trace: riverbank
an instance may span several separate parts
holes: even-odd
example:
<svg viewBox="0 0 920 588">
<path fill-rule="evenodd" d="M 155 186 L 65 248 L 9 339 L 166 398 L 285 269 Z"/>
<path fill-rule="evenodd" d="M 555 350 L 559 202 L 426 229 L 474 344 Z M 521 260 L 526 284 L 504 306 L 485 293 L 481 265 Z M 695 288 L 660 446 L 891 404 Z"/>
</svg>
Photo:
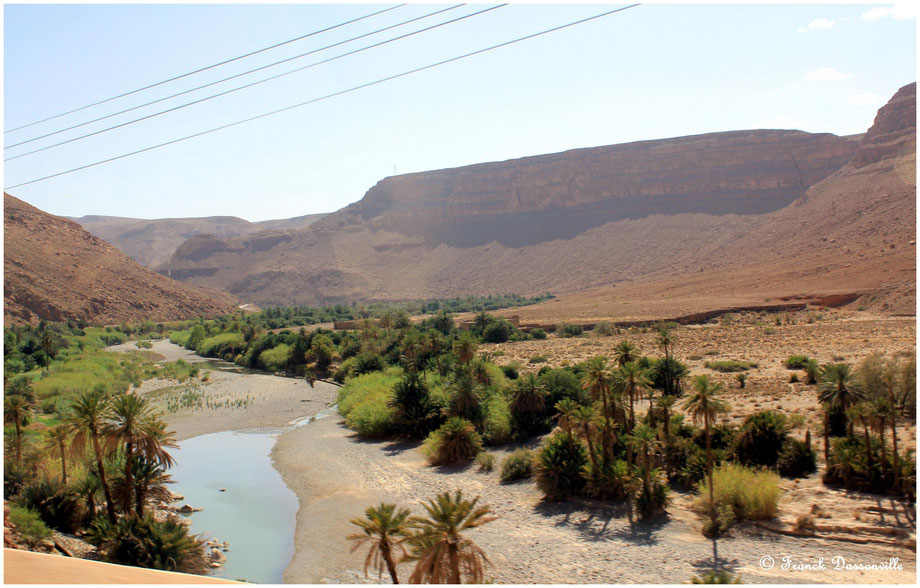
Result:
<svg viewBox="0 0 920 588">
<path fill-rule="evenodd" d="M 345 537 L 357 529 L 348 521 L 383 501 L 392 502 L 423 515 L 419 500 L 432 498 L 436 493 L 460 489 L 469 497 L 482 496 L 481 503 L 490 506 L 500 518 L 468 534 L 494 563 L 485 578 L 498 583 L 683 583 L 712 566 L 715 547 L 719 564 L 741 575 L 744 583 L 915 583 L 917 561 L 912 550 L 816 539 L 788 537 L 753 528 L 738 529 L 733 538 L 721 539 L 715 545 L 700 534 L 697 518 L 686 507 L 687 498 L 678 496 L 669 516 L 652 522 L 638 522 L 626 506 L 581 500 L 564 503 L 544 503 L 533 482 L 500 484 L 498 469 L 481 474 L 476 467 L 429 467 L 414 443 L 359 441 L 338 417 L 329 417 L 283 434 L 272 451 L 275 465 L 300 500 L 295 537 L 295 554 L 284 576 L 285 583 L 378 582 L 376 572 L 365 579 L 363 572 L 364 553 L 349 553 L 351 546 Z M 835 570 L 830 560 L 839 555 L 849 564 L 882 564 L 898 556 L 903 570 Z M 815 563 L 823 556 L 827 570 L 783 570 L 783 556 L 789 556 L 793 564 Z M 774 557 L 775 567 L 767 570 L 760 562 L 766 556 Z M 493 451 L 499 463 L 510 451 Z M 400 577 L 408 577 L 411 567 L 403 563 Z"/>
</svg>

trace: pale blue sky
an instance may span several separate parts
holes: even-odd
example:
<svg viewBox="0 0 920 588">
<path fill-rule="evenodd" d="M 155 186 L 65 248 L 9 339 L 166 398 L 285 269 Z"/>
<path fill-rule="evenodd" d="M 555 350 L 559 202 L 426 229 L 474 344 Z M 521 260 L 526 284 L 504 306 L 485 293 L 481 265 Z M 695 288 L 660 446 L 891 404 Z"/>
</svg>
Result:
<svg viewBox="0 0 920 588">
<path fill-rule="evenodd" d="M 844 134 L 866 131 L 878 109 L 899 87 L 916 80 L 916 17 L 903 5 L 645 5 L 602 19 L 295 110 L 126 159 L 12 190 L 13 194 L 49 212 L 69 216 L 99 214 L 148 218 L 229 215 L 258 220 L 332 211 L 360 199 L 378 180 L 395 173 L 415 172 L 621 142 L 751 128 L 788 128 Z M 4 128 L 8 129 L 393 5 L 389 4 L 209 5 L 5 5 L 4 10 Z M 618 5 L 514 5 L 158 118 L 4 164 L 5 187 L 283 107 L 608 10 Z M 415 4 L 85 112 L 5 135 L 6 145 L 297 54 L 448 6 Z M 79 130 L 81 134 L 490 6 L 470 6 Z M 7 157 L 79 134 L 75 131 L 5 152 Z"/>
</svg>

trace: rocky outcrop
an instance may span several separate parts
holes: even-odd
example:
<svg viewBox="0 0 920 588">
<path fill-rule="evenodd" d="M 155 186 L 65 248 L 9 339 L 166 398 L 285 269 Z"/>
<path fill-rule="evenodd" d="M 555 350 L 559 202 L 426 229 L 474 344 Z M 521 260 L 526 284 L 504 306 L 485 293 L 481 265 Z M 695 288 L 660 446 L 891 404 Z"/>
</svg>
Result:
<svg viewBox="0 0 920 588">
<path fill-rule="evenodd" d="M 719 133 L 574 150 L 562 153 L 386 178 L 370 189 L 362 200 L 335 215 L 352 215 L 367 222 L 370 227 L 424 238 L 427 243 L 469 247 L 494 241 L 514 248 L 555 239 L 569 239 L 593 227 L 625 219 L 638 219 L 658 214 L 704 213 L 714 215 L 767 213 L 788 205 L 814 184 L 849 162 L 858 147 L 858 138 L 790 131 L 755 130 Z"/>
<path fill-rule="evenodd" d="M 223 314 L 233 309 L 235 300 L 231 296 L 176 282 L 143 268 L 113 246 L 87 232 L 75 222 L 48 214 L 6 193 L 4 199 L 4 313 L 6 323 L 36 323 L 41 319 L 55 321 L 72 320 L 106 324 L 145 320 L 163 321 Z"/>
<path fill-rule="evenodd" d="M 886 105 L 879 110 L 872 126 L 866 134 L 853 160 L 853 165 L 858 168 L 886 159 L 916 153 L 916 82 L 901 88 Z"/>
</svg>

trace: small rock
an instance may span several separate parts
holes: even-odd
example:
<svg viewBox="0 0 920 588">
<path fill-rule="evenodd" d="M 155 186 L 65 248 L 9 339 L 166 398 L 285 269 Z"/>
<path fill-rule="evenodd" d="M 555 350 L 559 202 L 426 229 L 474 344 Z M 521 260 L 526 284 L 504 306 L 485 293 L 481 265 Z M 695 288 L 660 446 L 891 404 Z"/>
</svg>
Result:
<svg viewBox="0 0 920 588">
<path fill-rule="evenodd" d="M 226 489 L 224 488 L 222 488 L 218 491 L 222 492 L 226 492 Z"/>
</svg>

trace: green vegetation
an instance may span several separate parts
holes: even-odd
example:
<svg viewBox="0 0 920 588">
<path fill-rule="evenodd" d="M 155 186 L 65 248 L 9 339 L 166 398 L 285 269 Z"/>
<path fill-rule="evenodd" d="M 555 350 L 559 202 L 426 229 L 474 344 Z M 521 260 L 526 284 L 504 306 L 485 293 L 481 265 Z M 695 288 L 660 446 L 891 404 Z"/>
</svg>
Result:
<svg viewBox="0 0 920 588">
<path fill-rule="evenodd" d="M 777 474 L 764 470 L 756 470 L 733 464 L 724 464 L 714 471 L 714 497 L 716 510 L 725 505 L 731 506 L 735 520 L 761 520 L 775 517 L 781 492 L 778 486 L 779 478 Z M 699 495 L 696 505 L 701 511 L 708 512 L 711 506 L 707 496 L 709 489 L 708 482 L 704 481 L 700 486 Z"/>
<path fill-rule="evenodd" d="M 786 369 L 804 369 L 806 365 L 809 361 L 808 357 L 804 355 L 791 355 L 784 361 L 784 365 Z"/>
<path fill-rule="evenodd" d="M 29 547 L 34 548 L 51 537 L 52 532 L 42 520 L 36 512 L 28 508 L 13 505 L 10 509 L 9 519 L 11 523 L 15 525 L 17 530 Z"/>
<path fill-rule="evenodd" d="M 423 444 L 422 450 L 431 465 L 446 465 L 474 459 L 482 450 L 481 438 L 469 421 L 454 416 L 438 429 L 430 434 Z"/>
<path fill-rule="evenodd" d="M 756 363 L 744 361 L 723 360 L 721 361 L 710 361 L 704 362 L 704 366 L 715 371 L 726 373 L 741 372 L 753 369 L 758 367 Z"/>
<path fill-rule="evenodd" d="M 533 451 L 525 449 L 520 449 L 515 451 L 503 460 L 500 477 L 502 482 L 510 482 L 522 479 L 530 478 L 533 472 L 533 467 L 535 456 Z"/>
</svg>

